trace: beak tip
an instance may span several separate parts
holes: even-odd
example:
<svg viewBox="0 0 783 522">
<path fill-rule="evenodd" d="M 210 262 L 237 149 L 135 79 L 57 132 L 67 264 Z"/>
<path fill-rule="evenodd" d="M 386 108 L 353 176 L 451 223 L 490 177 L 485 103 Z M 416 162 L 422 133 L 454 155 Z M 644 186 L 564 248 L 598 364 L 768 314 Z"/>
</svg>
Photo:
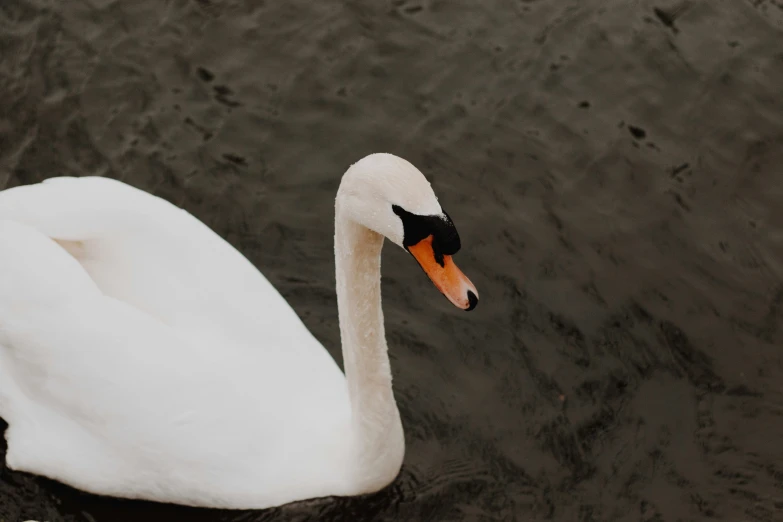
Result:
<svg viewBox="0 0 783 522">
<path fill-rule="evenodd" d="M 477 305 L 478 303 L 478 298 L 474 292 L 470 290 L 469 289 L 467 293 L 468 299 L 468 307 L 464 310 L 466 311 L 470 311 L 474 309 Z"/>
</svg>

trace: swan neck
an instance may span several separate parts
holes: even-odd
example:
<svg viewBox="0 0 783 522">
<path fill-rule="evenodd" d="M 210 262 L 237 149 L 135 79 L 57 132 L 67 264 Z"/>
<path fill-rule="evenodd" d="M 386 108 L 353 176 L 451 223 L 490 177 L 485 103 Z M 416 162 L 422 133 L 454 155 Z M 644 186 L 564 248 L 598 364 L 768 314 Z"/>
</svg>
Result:
<svg viewBox="0 0 783 522">
<path fill-rule="evenodd" d="M 335 240 L 336 279 L 339 318 L 344 365 L 351 406 L 356 463 L 360 481 L 365 484 L 367 492 L 379 489 L 391 482 L 400 469 L 404 448 L 404 438 L 399 414 L 392 390 L 392 378 L 386 342 L 381 297 L 380 264 L 384 237 L 355 222 L 341 211 L 339 197 L 336 207 Z"/>
</svg>

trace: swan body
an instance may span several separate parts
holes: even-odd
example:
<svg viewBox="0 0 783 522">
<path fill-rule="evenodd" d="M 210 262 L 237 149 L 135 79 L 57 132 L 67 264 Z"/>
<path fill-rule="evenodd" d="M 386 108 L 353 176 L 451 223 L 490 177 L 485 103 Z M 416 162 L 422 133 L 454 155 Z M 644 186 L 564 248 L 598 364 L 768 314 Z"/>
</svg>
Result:
<svg viewBox="0 0 783 522">
<path fill-rule="evenodd" d="M 272 285 L 245 257 L 193 216 L 162 199 L 107 178 L 57 178 L 0 192 L 0 415 L 7 421 L 8 467 L 48 477 L 92 493 L 208 507 L 265 508 L 307 498 L 354 495 L 378 491 L 397 477 L 404 454 L 404 434 L 393 393 L 380 302 L 380 256 L 384 235 L 410 252 L 437 286 L 455 305 L 470 310 L 478 300 L 474 286 L 453 264 L 452 258 L 460 239 L 423 175 L 411 164 L 390 154 L 372 154 L 352 166 L 343 177 L 335 204 L 335 260 L 345 374 Z"/>
</svg>

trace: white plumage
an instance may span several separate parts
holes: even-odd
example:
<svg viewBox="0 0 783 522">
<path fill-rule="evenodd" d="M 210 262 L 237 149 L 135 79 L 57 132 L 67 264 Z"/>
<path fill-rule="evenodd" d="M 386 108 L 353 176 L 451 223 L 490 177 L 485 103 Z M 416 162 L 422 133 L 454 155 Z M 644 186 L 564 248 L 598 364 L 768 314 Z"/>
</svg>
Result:
<svg viewBox="0 0 783 522">
<path fill-rule="evenodd" d="M 57 178 L 35 185 L 0 191 L 0 416 L 8 422 L 8 467 L 53 478 L 93 493 L 210 507 L 261 508 L 324 495 L 351 495 L 374 491 L 391 482 L 399 471 L 404 451 L 403 433 L 393 395 L 380 304 L 380 250 L 384 235 L 401 245 L 403 227 L 390 209 L 392 202 L 418 213 L 438 214 L 442 211 L 426 179 L 409 162 L 381 153 L 357 162 L 344 176 L 337 199 L 335 246 L 338 300 L 347 378 L 278 292 L 246 258 L 193 216 L 163 200 L 119 182 L 102 178 Z"/>
</svg>

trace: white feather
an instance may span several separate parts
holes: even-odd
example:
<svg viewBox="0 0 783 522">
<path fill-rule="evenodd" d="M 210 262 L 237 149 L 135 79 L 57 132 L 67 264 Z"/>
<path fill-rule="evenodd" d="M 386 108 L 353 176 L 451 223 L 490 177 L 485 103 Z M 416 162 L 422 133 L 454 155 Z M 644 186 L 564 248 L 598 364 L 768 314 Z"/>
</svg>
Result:
<svg viewBox="0 0 783 522">
<path fill-rule="evenodd" d="M 247 259 L 193 216 L 158 198 L 116 181 L 100 178 L 60 178 L 0 192 L 0 415 L 8 422 L 8 467 L 43 475 L 94 493 L 210 507 L 261 508 L 324 495 L 352 495 L 376 490 L 394 480 L 403 459 L 404 439 L 393 394 L 380 305 L 380 250 L 384 233 L 399 245 L 403 232 L 390 203 L 426 212 L 441 212 L 426 179 L 409 163 L 389 155 L 373 155 L 353 166 L 343 179 L 338 204 L 335 247 L 342 336 L 348 379 L 276 290 Z"/>
</svg>

